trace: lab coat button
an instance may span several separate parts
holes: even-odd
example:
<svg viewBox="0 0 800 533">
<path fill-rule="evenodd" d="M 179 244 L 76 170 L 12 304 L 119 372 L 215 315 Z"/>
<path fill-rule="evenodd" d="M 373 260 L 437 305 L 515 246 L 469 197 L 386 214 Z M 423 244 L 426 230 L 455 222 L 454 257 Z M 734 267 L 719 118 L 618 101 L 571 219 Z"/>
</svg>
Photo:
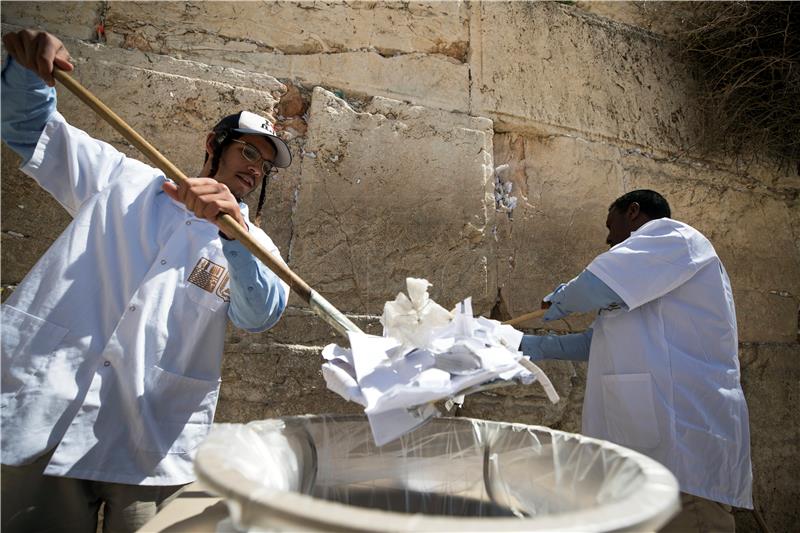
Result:
<svg viewBox="0 0 800 533">
<path fill-rule="evenodd" d="M 167 261 L 163 259 L 160 261 L 161 265 L 165 265 L 167 262 Z"/>
<path fill-rule="evenodd" d="M 132 312 L 136 310 L 136 306 L 135 305 L 131 305 L 129 308 L 130 311 Z"/>
<path fill-rule="evenodd" d="M 188 226 L 191 225 L 191 221 L 186 221 L 186 225 Z"/>
<path fill-rule="evenodd" d="M 109 365 L 111 364 L 110 361 L 105 361 L 104 364 L 105 367 L 111 366 Z"/>
</svg>

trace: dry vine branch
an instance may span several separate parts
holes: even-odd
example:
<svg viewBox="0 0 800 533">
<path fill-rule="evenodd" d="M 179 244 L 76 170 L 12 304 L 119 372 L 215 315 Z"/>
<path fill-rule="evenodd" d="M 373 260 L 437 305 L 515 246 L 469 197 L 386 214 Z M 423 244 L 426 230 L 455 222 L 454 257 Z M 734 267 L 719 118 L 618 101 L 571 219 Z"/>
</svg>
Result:
<svg viewBox="0 0 800 533">
<path fill-rule="evenodd" d="M 692 16 L 686 20 L 686 29 L 676 35 L 684 55 L 695 68 L 701 87 L 700 101 L 705 115 L 705 149 L 711 151 L 721 150 L 728 155 L 759 154 L 785 164 L 797 165 L 800 174 L 800 4 L 795 2 L 737 2 L 699 2 L 692 5 Z"/>
</svg>

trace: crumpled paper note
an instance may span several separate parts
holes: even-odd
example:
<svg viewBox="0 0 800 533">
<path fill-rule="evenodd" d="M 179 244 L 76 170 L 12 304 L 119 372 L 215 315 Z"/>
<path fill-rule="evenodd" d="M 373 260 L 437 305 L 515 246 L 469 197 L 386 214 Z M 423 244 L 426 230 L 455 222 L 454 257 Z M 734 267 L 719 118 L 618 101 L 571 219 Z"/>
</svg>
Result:
<svg viewBox="0 0 800 533">
<path fill-rule="evenodd" d="M 473 316 L 470 297 L 460 303 L 450 312 L 431 299 L 428 293 L 429 283 L 425 279 L 407 278 L 407 294 L 399 293 L 395 300 L 386 303 L 381 321 L 384 327 L 383 336 L 349 333 L 350 349 L 331 344 L 324 348 L 322 371 L 328 388 L 347 400 L 357 402 L 365 407 L 376 444 L 383 445 L 414 429 L 438 413 L 431 402 L 456 398 L 467 389 L 497 380 L 514 380 L 524 384 L 540 382 L 552 402 L 558 401 L 558 396 L 544 372 L 517 351 L 523 334 L 511 326 L 486 318 Z"/>
</svg>

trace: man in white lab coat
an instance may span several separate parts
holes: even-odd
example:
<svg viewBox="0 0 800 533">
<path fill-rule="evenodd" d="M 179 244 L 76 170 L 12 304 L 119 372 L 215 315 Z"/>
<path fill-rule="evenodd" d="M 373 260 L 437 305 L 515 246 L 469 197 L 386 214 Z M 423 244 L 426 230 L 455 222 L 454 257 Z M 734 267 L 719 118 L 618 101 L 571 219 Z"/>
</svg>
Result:
<svg viewBox="0 0 800 533">
<path fill-rule="evenodd" d="M 525 336 L 520 348 L 533 359 L 588 360 L 587 384 L 582 416 L 582 433 L 621 444 L 654 458 L 671 470 L 681 484 L 683 510 L 665 530 L 733 531 L 734 525 L 729 506 L 752 508 L 752 488 L 748 412 L 740 381 L 736 319 L 730 280 L 711 243 L 696 229 L 672 219 L 668 202 L 655 191 L 639 190 L 625 194 L 610 205 L 607 219 L 609 251 L 597 256 L 578 277 L 560 286 L 543 300 L 548 310 L 544 320 L 556 320 L 571 313 L 597 310 L 597 317 L 588 331 L 573 335 Z"/>
<path fill-rule="evenodd" d="M 68 124 L 56 109 L 52 66 L 73 70 L 63 43 L 48 33 L 25 30 L 2 38 L 9 55 L 2 70 L 2 138 L 24 160 L 21 168 L 70 213 L 72 222 L 22 281 L 2 307 L 2 531 L 71 531 L 95 533 L 99 508 L 104 505 L 104 531 L 134 531 L 143 525 L 181 486 L 194 480 L 191 457 L 210 428 L 216 407 L 227 318 L 246 331 L 262 331 L 276 323 L 286 305 L 289 287 L 261 264 L 239 242 L 228 239 L 215 224 L 218 213 L 228 213 L 276 256 L 280 255 L 267 235 L 249 222 L 243 198 L 261 184 L 262 191 L 272 167 L 288 167 L 292 155 L 265 118 L 245 111 L 223 118 L 206 137 L 204 169 L 184 187 L 176 187 L 161 171 L 130 158 Z"/>
</svg>

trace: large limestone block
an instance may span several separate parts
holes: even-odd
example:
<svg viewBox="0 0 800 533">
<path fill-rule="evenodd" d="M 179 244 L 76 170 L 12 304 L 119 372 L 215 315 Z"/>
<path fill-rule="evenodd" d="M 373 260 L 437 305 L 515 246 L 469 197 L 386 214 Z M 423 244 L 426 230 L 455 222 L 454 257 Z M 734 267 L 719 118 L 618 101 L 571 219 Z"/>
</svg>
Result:
<svg viewBox="0 0 800 533">
<path fill-rule="evenodd" d="M 540 300 L 558 285 L 578 275 L 593 258 L 607 249 L 605 221 L 609 204 L 622 193 L 622 181 L 616 148 L 601 144 L 591 144 L 566 137 L 529 137 L 512 134 L 497 134 L 495 138 L 495 159 L 497 166 L 508 164 L 510 169 L 501 181 L 513 183 L 510 195 L 517 197 L 517 207 L 509 214 L 497 214 L 497 237 L 498 287 L 508 315 L 515 316 L 538 309 Z M 570 321 L 570 327 L 579 328 L 588 325 L 589 319 L 584 317 Z M 566 329 L 566 323 L 559 322 L 552 324 L 555 329 Z"/>
<path fill-rule="evenodd" d="M 660 150 L 672 151 L 691 145 L 696 138 L 687 95 L 691 86 L 691 79 L 685 67 L 671 59 L 667 44 L 644 32 L 588 14 L 573 7 L 553 2 L 480 2 L 472 5 L 471 30 L 472 113 L 494 119 L 498 129 L 572 133 L 596 139 L 609 139 Z"/>
<path fill-rule="evenodd" d="M 381 314 L 383 304 L 405 288 L 405 277 L 424 277 L 434 284 L 432 296 L 446 307 L 465 297 L 472 295 L 476 312 L 488 312 L 495 298 L 494 267 L 492 259 L 492 231 L 494 211 L 491 195 L 492 136 L 491 121 L 458 114 L 436 111 L 376 97 L 364 112 L 358 112 L 328 91 L 318 88 L 314 91 L 299 194 L 293 218 L 294 235 L 290 255 L 290 266 L 341 310 L 364 314 Z"/>
<path fill-rule="evenodd" d="M 362 95 L 379 95 L 450 110 L 467 111 L 470 73 L 465 61 L 468 39 L 467 8 L 464 2 L 364 2 L 348 3 L 294 2 L 260 3 L 249 2 L 153 3 L 120 2 L 111 4 L 109 10 L 109 43 L 218 65 L 235 66 L 256 72 L 265 72 L 281 78 L 290 78 L 309 85 L 323 85 Z"/>
<path fill-rule="evenodd" d="M 463 61 L 469 39 L 467 2 L 372 1 L 362 2 L 277 2 L 109 2 L 107 16 L 110 38 L 121 40 L 125 45 L 134 46 L 144 43 L 160 53 L 181 53 L 198 47 L 213 50 L 229 49 L 229 43 L 237 43 L 245 49 L 266 49 L 296 55 L 363 50 L 373 50 L 387 56 L 418 52 L 447 55 Z"/>
<path fill-rule="evenodd" d="M 742 372 L 742 383 L 749 410 L 755 500 L 770 527 L 775 531 L 792 531 L 800 521 L 800 510 L 796 503 L 800 498 L 800 484 L 796 483 L 800 475 L 800 463 L 797 459 L 797 444 L 800 439 L 800 413 L 797 408 L 800 397 L 800 344 L 744 344 L 740 352 Z"/>
<path fill-rule="evenodd" d="M 321 348 L 295 345 L 282 345 L 276 344 L 258 335 L 248 335 L 239 342 L 229 342 L 226 349 L 222 372 L 222 383 L 216 421 L 221 422 L 238 422 L 292 415 L 333 413 L 363 413 L 363 407 L 351 402 L 347 402 L 327 389 L 320 370 L 322 362 Z"/>
<path fill-rule="evenodd" d="M 106 65 L 117 64 L 129 68 L 135 68 L 155 71 L 172 75 L 229 85 L 269 93 L 273 99 L 278 100 L 286 93 L 286 86 L 268 73 L 245 71 L 237 68 L 217 65 L 211 65 L 195 61 L 139 51 L 141 50 L 117 48 L 106 44 L 90 43 L 70 38 L 64 38 L 63 41 L 73 57 L 84 63 L 98 63 L 112 69 Z M 96 76 L 102 71 L 98 69 L 91 73 Z M 82 70 L 76 70 L 75 75 L 80 76 Z M 8 26 L 9 30 L 17 26 Z"/>
<path fill-rule="evenodd" d="M 278 77 L 294 79 L 306 84 L 340 88 L 346 92 L 370 96 L 374 95 L 407 101 L 417 104 L 452 111 L 468 112 L 469 108 L 470 71 L 468 66 L 447 57 L 422 54 L 408 54 L 392 57 L 384 57 L 374 52 L 349 52 L 338 54 L 321 54 L 305 56 L 265 54 L 243 57 L 246 67 L 252 70 L 269 72 Z M 204 58 L 210 62 L 214 62 L 214 58 Z"/>
<path fill-rule="evenodd" d="M 797 340 L 798 324 L 797 312 L 800 305 L 800 253 L 797 229 L 798 211 L 791 198 L 781 193 L 745 182 L 730 173 L 701 166 L 654 160 L 634 154 L 623 154 L 621 161 L 626 181 L 625 189 L 651 188 L 662 193 L 671 204 L 674 218 L 684 221 L 701 231 L 713 244 L 731 279 L 736 305 L 740 341 L 754 342 L 790 342 Z"/>
<path fill-rule="evenodd" d="M 42 28 L 59 36 L 90 40 L 96 38 L 98 25 L 101 21 L 104 2 L 99 1 L 63 2 L 50 2 L 28 1 L 18 2 L 13 1 L 2 3 L 2 24 L 11 24 L 27 28 Z"/>
</svg>

